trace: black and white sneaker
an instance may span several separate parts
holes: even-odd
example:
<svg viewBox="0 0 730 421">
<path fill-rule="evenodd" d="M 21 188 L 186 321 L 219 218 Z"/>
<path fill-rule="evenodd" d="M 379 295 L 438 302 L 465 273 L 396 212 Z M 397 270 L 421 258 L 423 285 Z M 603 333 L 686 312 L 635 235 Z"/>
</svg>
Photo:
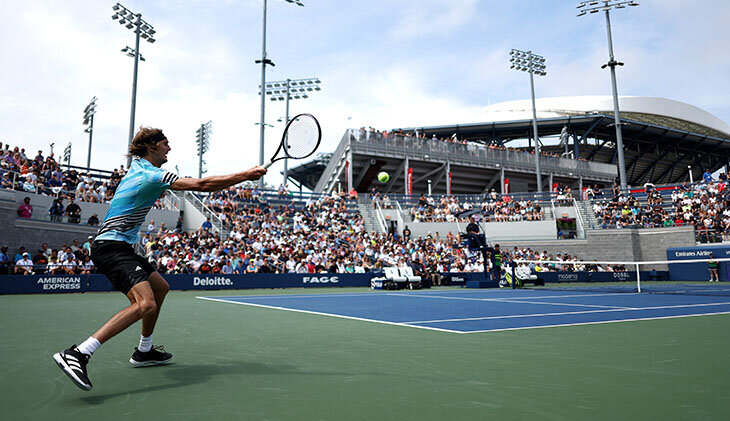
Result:
<svg viewBox="0 0 730 421">
<path fill-rule="evenodd" d="M 78 387 L 83 390 L 87 391 L 91 390 L 92 385 L 87 375 L 87 371 L 86 367 L 90 358 L 90 356 L 79 351 L 76 347 L 76 345 L 72 345 L 71 347 L 63 351 L 57 353 L 53 355 L 53 358 L 57 364 L 73 382 Z"/>
<path fill-rule="evenodd" d="M 173 355 L 165 351 L 163 346 L 154 346 L 147 352 L 142 352 L 136 347 L 134 348 L 134 352 L 129 361 L 134 367 L 141 367 L 159 365 L 168 363 L 172 359 Z"/>
</svg>

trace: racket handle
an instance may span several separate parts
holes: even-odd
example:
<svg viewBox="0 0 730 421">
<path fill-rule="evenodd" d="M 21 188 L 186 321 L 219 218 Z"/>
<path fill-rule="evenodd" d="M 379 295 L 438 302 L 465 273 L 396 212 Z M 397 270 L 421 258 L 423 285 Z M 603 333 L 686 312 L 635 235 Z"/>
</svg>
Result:
<svg viewBox="0 0 730 421">
<path fill-rule="evenodd" d="M 265 169 L 268 169 L 273 163 L 274 162 L 270 162 L 266 164 L 262 167 Z"/>
</svg>

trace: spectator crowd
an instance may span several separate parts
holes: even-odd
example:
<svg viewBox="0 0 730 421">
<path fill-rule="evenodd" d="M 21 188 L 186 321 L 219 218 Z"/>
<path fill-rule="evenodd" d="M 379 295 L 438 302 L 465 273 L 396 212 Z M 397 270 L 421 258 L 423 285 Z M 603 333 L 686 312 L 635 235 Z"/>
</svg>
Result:
<svg viewBox="0 0 730 421">
<path fill-rule="evenodd" d="M 514 199 L 508 194 L 498 195 L 493 188 L 490 193 L 485 195 L 480 203 L 473 203 L 468 200 L 462 201 L 456 196 L 441 196 L 438 200 L 432 196 L 420 195 L 417 205 L 410 208 L 411 219 L 415 222 L 468 222 L 471 215 L 478 214 L 484 222 L 533 221 L 542 220 L 544 216 L 542 208 L 538 202 L 522 198 Z"/>
<path fill-rule="evenodd" d="M 24 148 L 16 147 L 11 148 L 9 144 L 0 142 L 0 188 L 9 189 L 66 198 L 73 198 L 77 201 L 101 203 L 110 201 L 120 181 L 126 173 L 123 165 L 118 169 L 114 169 L 107 179 L 102 180 L 93 178 L 90 173 L 80 173 L 74 169 L 64 171 L 62 165 L 55 160 L 54 152 L 45 157 L 42 150 L 38 151 L 34 158 L 27 155 Z"/>
<path fill-rule="evenodd" d="M 682 226 L 690 225 L 695 227 L 698 240 L 708 242 L 720 241 L 730 239 L 730 196 L 727 179 L 723 173 L 720 180 L 713 180 L 711 175 L 704 178 L 702 182 L 691 184 L 686 183 L 658 191 L 654 185 L 647 183 L 643 192 L 639 193 L 623 192 L 618 189 L 614 189 L 612 198 L 604 200 L 593 200 L 593 210 L 601 228 L 644 228 Z"/>
<path fill-rule="evenodd" d="M 58 275 L 82 275 L 94 273 L 95 269 L 90 257 L 90 248 L 93 237 L 89 236 L 84 244 L 79 244 L 79 240 L 75 239 L 70 245 L 64 244 L 59 248 L 50 248 L 46 242 L 33 254 L 22 245 L 12 258 L 7 246 L 0 247 L 0 275 L 6 275 L 10 274 L 21 275 L 41 274 Z"/>
</svg>

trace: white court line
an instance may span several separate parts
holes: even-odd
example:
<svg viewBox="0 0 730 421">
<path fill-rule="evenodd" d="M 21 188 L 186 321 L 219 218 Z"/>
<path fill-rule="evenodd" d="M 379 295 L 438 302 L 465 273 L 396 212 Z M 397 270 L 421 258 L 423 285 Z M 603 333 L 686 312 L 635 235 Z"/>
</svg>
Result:
<svg viewBox="0 0 730 421">
<path fill-rule="evenodd" d="M 431 295 L 427 296 L 416 296 L 419 298 L 428 298 L 451 299 L 456 300 L 479 301 L 499 302 L 508 303 L 555 305 L 578 307 L 607 308 L 615 309 L 616 308 L 628 308 L 630 307 L 610 306 L 584 304 L 549 302 L 537 302 L 517 300 L 512 298 L 475 298 L 453 297 L 435 296 Z M 394 294 L 392 293 L 387 295 L 410 297 L 412 295 L 404 294 Z M 546 297 L 524 297 L 527 298 L 536 298 L 540 299 Z M 594 296 L 593 294 L 588 296 Z"/>
<path fill-rule="evenodd" d="M 243 298 L 247 299 L 266 298 L 296 298 L 294 299 L 303 298 L 317 298 L 340 297 L 368 296 L 377 296 L 378 294 L 371 292 L 364 292 L 360 293 L 340 293 L 318 294 L 298 294 L 288 295 L 284 294 L 280 295 L 231 295 L 218 297 L 222 299 L 225 298 Z"/>
<path fill-rule="evenodd" d="M 610 306 L 598 305 L 587 304 L 567 303 L 552 302 L 530 301 L 518 301 L 510 299 L 490 299 L 490 301 L 497 302 L 510 303 L 527 304 L 550 305 L 562 306 L 583 307 L 597 308 L 616 309 L 629 309 L 633 307 Z"/>
<path fill-rule="evenodd" d="M 226 299 L 219 299 L 199 296 L 198 299 L 220 302 L 258 307 L 273 309 L 296 312 L 334 317 L 362 321 L 398 326 L 413 327 L 422 329 L 453 333 L 458 333 L 463 334 L 464 332 L 454 330 L 437 328 L 424 326 L 415 326 L 402 323 L 371 319 L 328 313 L 305 310 L 296 309 L 258 304 L 225 300 Z"/>
<path fill-rule="evenodd" d="M 536 329 L 556 327 L 575 326 L 583 325 L 615 323 L 628 322 L 665 319 L 693 317 L 700 316 L 715 315 L 730 314 L 729 310 L 724 312 L 719 312 L 683 315 L 666 316 L 643 318 L 633 318 L 629 319 L 613 320 L 589 322 L 570 323 L 539 326 L 530 326 L 510 328 L 505 328 L 481 330 L 461 332 L 466 334 L 477 333 L 484 333 L 505 331 L 518 330 Z"/>
<path fill-rule="evenodd" d="M 639 295 L 639 293 L 608 293 L 561 295 L 539 296 L 508 297 L 502 298 L 479 298 L 457 297 L 453 297 L 434 295 L 430 295 L 395 293 L 386 293 L 386 295 L 409 297 L 426 298 L 434 298 L 458 300 L 479 301 L 490 301 L 511 300 L 534 299 L 561 298 L 587 297 L 608 296 L 620 296 Z"/>
<path fill-rule="evenodd" d="M 490 316 L 470 318 L 450 319 L 444 319 L 420 321 L 415 321 L 403 322 L 407 324 L 424 323 L 438 323 L 463 321 L 486 320 L 520 318 L 578 314 L 605 313 L 613 312 L 636 311 L 668 309 L 679 308 L 702 307 L 722 305 L 730 305 L 730 301 L 723 303 L 705 303 L 699 304 L 673 305 L 649 307 L 633 307 L 597 310 L 569 312 L 539 313 L 535 313 L 516 315 Z M 711 314 L 722 314 L 720 313 L 708 313 Z M 633 320 L 640 320 L 638 319 L 630 319 Z"/>
</svg>

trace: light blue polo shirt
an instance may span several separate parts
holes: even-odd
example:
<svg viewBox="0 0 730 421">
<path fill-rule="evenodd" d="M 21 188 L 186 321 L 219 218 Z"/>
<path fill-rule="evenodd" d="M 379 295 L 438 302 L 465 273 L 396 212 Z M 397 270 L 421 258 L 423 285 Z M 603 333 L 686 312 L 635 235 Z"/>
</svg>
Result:
<svg viewBox="0 0 730 421">
<path fill-rule="evenodd" d="M 132 244 L 139 242 L 139 229 L 145 219 L 147 214 L 159 197 L 177 180 L 178 176 L 155 166 L 143 158 L 135 158 L 132 162 L 130 169 L 118 186 L 111 202 L 110 207 L 99 230 L 95 240 L 105 240 L 122 241 Z"/>
</svg>

